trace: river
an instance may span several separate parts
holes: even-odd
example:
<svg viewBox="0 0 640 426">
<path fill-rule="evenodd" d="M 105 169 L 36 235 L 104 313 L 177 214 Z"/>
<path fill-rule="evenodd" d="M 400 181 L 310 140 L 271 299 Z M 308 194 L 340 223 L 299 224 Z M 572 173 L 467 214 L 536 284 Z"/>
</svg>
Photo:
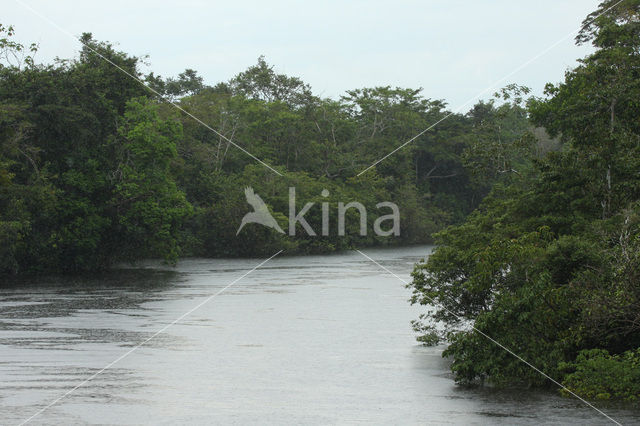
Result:
<svg viewBox="0 0 640 426">
<path fill-rule="evenodd" d="M 410 294 L 401 281 L 355 251 L 335 255 L 298 257 L 278 256 L 238 281 L 263 259 L 188 259 L 171 268 L 149 263 L 96 276 L 45 278 L 8 282 L 0 290 L 0 422 L 4 424 L 77 424 L 530 424 L 609 424 L 608 420 L 578 400 L 559 396 L 556 392 L 473 389 L 455 386 L 440 347 L 427 348 L 417 344 L 410 323 L 422 310 L 407 303 Z M 369 249 L 364 252 L 406 281 L 414 263 L 431 250 L 425 246 L 396 249 Z M 605 412 L 623 424 L 640 423 L 640 411 L 607 405 Z M 207 300 L 200 307 L 173 325 L 175 320 Z M 95 378 L 68 392 L 94 374 Z M 43 411 L 38 411 L 60 398 L 58 402 Z M 233 282 L 224 292 L 210 298 Z"/>
</svg>

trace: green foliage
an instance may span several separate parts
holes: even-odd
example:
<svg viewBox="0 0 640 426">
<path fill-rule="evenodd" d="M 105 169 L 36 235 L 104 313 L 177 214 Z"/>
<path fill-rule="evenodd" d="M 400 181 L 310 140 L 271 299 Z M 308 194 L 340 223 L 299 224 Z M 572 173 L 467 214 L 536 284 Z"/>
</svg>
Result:
<svg viewBox="0 0 640 426">
<path fill-rule="evenodd" d="M 446 340 L 450 343 L 443 355 L 452 357 L 452 368 L 459 382 L 467 383 L 487 380 L 500 385 L 519 383 L 527 385 L 547 384 L 542 376 L 487 338 L 491 337 L 555 379 L 564 380 L 571 388 L 588 397 L 630 398 L 638 395 L 637 350 L 640 345 L 640 244 L 640 200 L 638 102 L 640 95 L 638 72 L 640 68 L 640 39 L 627 37 L 638 29 L 639 1 L 625 1 L 584 29 L 581 38 L 592 40 L 599 50 L 581 61 L 581 65 L 566 74 L 564 83 L 547 87 L 547 99 L 528 100 L 528 112 L 534 126 L 544 126 L 552 137 L 559 136 L 563 149 L 540 156 L 540 150 L 518 145 L 517 138 L 505 132 L 506 139 L 478 140 L 467 149 L 478 154 L 471 155 L 466 165 L 486 178 L 502 163 L 505 170 L 516 164 L 527 173 L 517 173 L 506 179 L 495 179 L 491 193 L 463 224 L 451 227 L 436 235 L 437 248 L 427 261 L 417 265 L 413 273 L 413 302 L 427 306 L 427 311 L 413 327 L 424 335 L 420 340 L 430 345 Z M 519 106 L 509 109 L 507 114 L 490 115 L 494 104 L 479 104 L 474 111 L 482 132 L 491 132 L 525 111 Z M 602 9 L 615 3 L 604 2 Z"/>
<path fill-rule="evenodd" d="M 192 212 L 190 205 L 172 177 L 171 162 L 177 158 L 176 142 L 181 136 L 181 125 L 178 121 L 160 119 L 157 112 L 157 107 L 144 97 L 128 101 L 124 117 L 124 123 L 118 130 L 118 136 L 123 139 L 120 163 L 114 177 L 114 196 L 109 203 L 111 208 L 117 210 L 117 224 L 121 234 L 118 239 L 138 243 L 123 246 L 130 256 L 145 256 L 159 255 L 170 261 L 175 261 L 180 253 L 176 236 L 184 218 Z"/>
<path fill-rule="evenodd" d="M 23 66 L 32 67 L 34 64 L 33 57 L 25 52 L 29 51 L 32 55 L 37 52 L 38 46 L 33 42 L 28 48 L 12 39 L 15 33 L 14 26 L 10 26 L 6 27 L 0 23 L 0 68 L 5 67 L 20 68 Z"/>
<path fill-rule="evenodd" d="M 487 103 L 481 102 L 476 105 L 469 114 L 474 123 L 473 129 L 470 135 L 471 141 L 463 153 L 465 167 L 472 171 L 472 177 L 475 184 L 483 188 L 489 188 L 497 181 L 506 181 L 515 174 L 522 174 L 531 168 L 531 163 L 533 144 L 537 141 L 527 133 L 532 130 L 527 120 L 527 112 L 524 103 L 523 96 L 529 93 L 529 88 L 511 85 L 494 95 L 494 99 Z M 500 105 L 496 106 L 497 99 L 504 102 Z"/>
<path fill-rule="evenodd" d="M 180 137 L 179 124 L 175 120 L 163 121 L 155 116 L 154 107 L 141 97 L 145 88 L 102 59 L 99 54 L 136 76 L 138 59 L 114 50 L 111 45 L 94 41 L 88 33 L 81 37 L 85 45 L 77 60 L 59 61 L 56 65 L 42 66 L 27 62 L 26 68 L 10 67 L 0 68 L 0 165 L 0 238 L 4 248 L 0 260 L 0 272 L 74 271 L 107 267 L 114 262 L 153 255 L 173 259 L 177 256 L 176 239 L 182 216 L 188 213 L 188 205 L 175 183 L 171 163 L 177 159 L 175 141 Z M 2 42 L 6 48 L 17 49 L 14 44 Z"/>
<path fill-rule="evenodd" d="M 481 126 L 476 113 L 454 115 L 360 177 L 356 174 L 427 127 L 449 114 L 443 101 L 424 98 L 420 89 L 380 87 L 351 90 L 338 100 L 319 98 L 303 80 L 278 73 L 260 56 L 257 63 L 227 82 L 208 87 L 195 70 L 188 69 L 173 79 L 139 73 L 140 59 L 118 51 L 109 43 L 94 40 L 89 32 L 80 36 L 83 45 L 78 58 L 37 66 L 20 43 L 13 42 L 13 28 L 0 27 L 0 207 L 0 273 L 89 270 L 108 267 L 118 261 L 158 256 L 172 263 L 180 256 L 228 256 L 269 255 L 279 249 L 302 253 L 319 253 L 370 245 L 424 243 L 449 224 L 461 222 L 478 204 L 493 183 L 500 180 L 495 172 L 479 183 L 480 166 L 472 161 L 497 139 L 513 144 L 529 127 L 518 98 L 497 106 L 491 103 Z M 305 218 L 318 235 L 311 236 L 299 225 L 294 238 L 251 223 L 236 236 L 241 217 L 250 210 L 242 191 L 250 186 L 261 196 L 282 228 L 288 229 L 290 187 L 296 187 L 298 210 L 307 203 L 314 203 Z M 390 200 L 400 207 L 400 237 L 376 236 L 372 228 L 377 217 L 391 213 L 377 203 Z M 354 208 L 346 210 L 345 235 L 338 235 L 338 203 L 357 202 L 365 206 L 367 235 L 360 235 L 360 213 Z M 167 98 L 218 132 L 213 132 L 188 115 L 178 113 L 172 106 L 152 98 L 157 93 Z M 241 147 L 279 170 L 283 177 L 275 175 L 237 147 Z M 324 204 L 328 207 L 329 233 L 321 236 Z M 505 94 L 519 98 L 526 90 L 512 85 Z M 142 79 L 153 90 L 149 91 L 130 75 Z"/>
<path fill-rule="evenodd" d="M 611 355 L 605 350 L 599 349 L 581 350 L 575 361 L 561 364 L 560 368 L 567 372 L 563 384 L 572 391 L 588 398 L 607 399 L 621 399 L 629 401 L 638 401 L 640 397 L 640 349 L 630 350 L 618 355 Z"/>
<path fill-rule="evenodd" d="M 247 207 L 242 192 L 249 185 L 267 201 L 273 214 L 283 219 L 281 225 L 286 228 L 288 213 L 288 187 L 296 186 L 299 200 L 317 203 L 305 217 L 318 234 L 321 227 L 321 202 L 329 202 L 330 216 L 335 222 L 338 202 L 360 201 L 371 215 L 367 219 L 368 230 L 372 229 L 378 202 L 385 200 L 397 203 L 401 214 L 401 235 L 395 243 L 413 243 L 430 241 L 431 235 L 448 224 L 459 221 L 476 206 L 486 191 L 486 187 L 479 188 L 472 182 L 470 170 L 463 165 L 462 154 L 469 143 L 466 135 L 473 127 L 472 116 L 454 115 L 435 134 L 428 134 L 361 177 L 355 175 L 379 158 L 380 152 L 389 152 L 405 140 L 447 114 L 444 103 L 423 98 L 418 90 L 385 87 L 369 88 L 351 91 L 339 101 L 314 97 L 307 86 L 298 79 L 278 74 L 260 57 L 258 63 L 225 84 L 204 88 L 197 93 L 180 99 L 181 106 L 217 129 L 226 137 L 216 135 L 188 117 L 183 117 L 184 136 L 178 145 L 181 161 L 178 183 L 196 209 L 185 230 L 186 251 L 193 255 L 206 256 L 264 254 L 278 248 L 305 253 L 339 250 L 365 244 L 389 244 L 389 240 L 372 235 L 362 238 L 358 235 L 358 215 L 353 209 L 347 212 L 347 236 L 338 239 L 336 223 L 330 224 L 330 235 L 310 237 L 302 230 L 292 239 L 254 225 L 236 237 L 235 228 Z M 279 179 L 233 146 L 228 138 L 275 166 L 285 175 Z M 523 114 L 511 114 L 516 129 L 527 129 L 526 118 Z M 331 194 L 326 200 L 319 195 L 324 188 Z M 515 104 L 501 107 L 506 114 Z"/>
</svg>

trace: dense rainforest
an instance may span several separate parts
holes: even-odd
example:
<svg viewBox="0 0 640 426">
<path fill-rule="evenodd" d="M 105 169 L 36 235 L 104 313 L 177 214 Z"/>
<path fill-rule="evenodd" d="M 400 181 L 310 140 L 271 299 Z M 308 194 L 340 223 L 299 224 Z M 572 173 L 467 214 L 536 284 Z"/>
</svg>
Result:
<svg viewBox="0 0 640 426">
<path fill-rule="evenodd" d="M 326 252 L 360 246 L 429 242 L 433 234 L 448 225 L 460 222 L 476 207 L 502 173 L 524 158 L 518 144 L 523 134 L 537 131 L 528 122 L 523 96 L 528 89 L 513 85 L 504 89 L 491 100 L 480 102 L 465 114 L 455 114 L 365 174 L 357 175 L 377 159 L 449 113 L 444 102 L 423 97 L 420 90 L 385 87 L 354 89 L 337 100 L 319 98 L 301 79 L 279 74 L 263 59 L 228 81 L 207 86 L 195 70 L 188 69 L 175 78 L 141 73 L 145 60 L 116 50 L 110 43 L 95 41 L 89 33 L 81 35 L 82 48 L 77 59 L 58 59 L 51 65 L 36 64 L 37 46 L 25 46 L 15 41 L 13 27 L 0 27 L 0 67 L 0 272 L 7 274 L 42 272 L 70 272 L 106 268 L 118 262 L 155 257 L 173 261 L 182 256 L 230 256 L 271 255 L 281 248 L 292 254 Z M 250 186 L 268 205 L 274 217 L 285 230 L 289 211 L 289 187 L 295 187 L 298 208 L 310 201 L 317 204 L 304 217 L 318 235 L 310 236 L 302 227 L 292 237 L 252 223 L 236 234 L 241 219 L 250 209 L 243 193 Z M 335 214 L 337 203 L 361 202 L 366 208 L 369 231 L 378 211 L 376 204 L 386 201 L 397 203 L 401 215 L 399 236 L 360 235 L 358 210 L 347 210 L 345 236 L 338 235 Z M 322 216 L 320 202 L 329 202 L 330 235 L 320 235 Z M 543 151 L 554 145 L 547 137 L 537 144 Z"/>
<path fill-rule="evenodd" d="M 640 399 L 640 1 L 605 1 L 586 20 L 576 39 L 578 43 L 592 42 L 596 50 L 566 74 L 564 83 L 546 85 L 546 98 L 529 100 L 527 112 L 533 125 L 540 126 L 561 139 L 561 148 L 540 158 L 533 158 L 526 166 L 495 185 L 479 207 L 463 223 L 436 234 L 437 248 L 426 262 L 418 264 L 413 273 L 413 302 L 428 305 L 428 311 L 414 324 L 425 344 L 450 343 L 444 354 L 453 358 L 452 368 L 459 383 L 473 383 L 488 380 L 495 384 L 551 385 L 546 378 L 490 340 L 497 341 L 579 395 L 590 398 Z"/>
<path fill-rule="evenodd" d="M 172 262 L 183 256 L 205 257 L 271 255 L 282 248 L 291 253 L 319 253 L 364 246 L 434 242 L 437 249 L 413 271 L 412 302 L 426 305 L 426 313 L 413 324 L 424 344 L 447 343 L 456 379 L 462 383 L 546 385 L 550 381 L 494 343 L 494 339 L 572 390 L 587 397 L 638 399 L 640 388 L 640 0 L 606 1 L 586 19 L 576 41 L 593 44 L 595 51 L 566 73 L 564 82 L 547 85 L 544 98 L 531 97 L 528 88 L 512 84 L 464 112 L 451 112 L 444 101 L 426 98 L 420 89 L 381 87 L 353 89 L 338 99 L 321 98 L 301 79 L 277 73 L 263 58 L 230 80 L 209 85 L 191 68 L 173 78 L 143 72 L 145 58 L 132 56 L 84 33 L 78 57 L 37 64 L 37 46 L 16 43 L 13 26 L 0 26 L 0 275 L 104 269 L 119 262 L 158 257 Z M 401 215 L 399 236 L 360 235 L 358 211 L 348 211 L 345 237 L 337 234 L 334 220 L 329 235 L 312 236 L 300 228 L 294 237 L 252 223 L 237 233 L 241 218 L 249 209 L 243 190 L 253 187 L 284 229 L 289 213 L 289 187 L 295 187 L 298 202 L 328 203 L 334 219 L 337 202 L 360 201 L 371 214 L 381 200 L 397 203 Z M 320 230 L 323 211 L 314 207 L 305 217 L 314 229 Z M 419 133 L 411 143 L 363 173 L 370 165 Z M 370 229 L 375 215 L 366 216 Z"/>
</svg>

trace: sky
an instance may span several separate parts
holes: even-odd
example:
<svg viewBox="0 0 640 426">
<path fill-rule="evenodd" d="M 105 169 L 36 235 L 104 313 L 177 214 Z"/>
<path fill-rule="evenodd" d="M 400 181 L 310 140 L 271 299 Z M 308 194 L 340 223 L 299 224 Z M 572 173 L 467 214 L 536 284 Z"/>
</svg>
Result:
<svg viewBox="0 0 640 426">
<path fill-rule="evenodd" d="M 15 26 L 17 39 L 24 43 L 37 42 L 41 46 L 35 60 L 50 63 L 54 57 L 68 58 L 76 56 L 81 44 L 71 36 L 91 31 L 96 39 L 109 41 L 131 55 L 149 55 L 149 66 L 143 69 L 166 77 L 175 76 L 186 68 L 196 69 L 209 85 L 228 80 L 255 63 L 261 54 L 279 72 L 298 77 L 312 86 L 314 93 L 323 97 L 337 98 L 349 89 L 387 85 L 422 89 L 425 97 L 445 100 L 451 109 L 465 111 L 479 98 L 487 99 L 499 88 L 511 82 L 529 86 L 535 95 L 542 95 L 545 83 L 562 81 L 565 71 L 576 65 L 576 60 L 592 51 L 591 46 L 576 46 L 573 38 L 583 19 L 598 6 L 599 0 L 507 0 L 337 1 L 331 0 L 310 2 L 277 0 L 261 1 L 137 1 L 4 0 L 0 24 Z"/>
</svg>

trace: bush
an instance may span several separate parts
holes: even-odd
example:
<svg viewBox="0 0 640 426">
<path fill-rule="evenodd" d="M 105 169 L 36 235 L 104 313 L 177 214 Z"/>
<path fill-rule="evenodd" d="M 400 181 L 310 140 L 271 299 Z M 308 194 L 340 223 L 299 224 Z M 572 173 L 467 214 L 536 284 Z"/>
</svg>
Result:
<svg viewBox="0 0 640 426">
<path fill-rule="evenodd" d="M 640 348 L 634 350 L 630 350 L 618 355 L 610 355 L 606 350 L 600 349 L 582 350 L 574 362 L 564 363 L 560 367 L 569 373 L 564 376 L 564 385 L 572 391 L 586 398 L 611 399 L 621 399 L 629 401 L 635 401 L 640 399 Z"/>
</svg>

